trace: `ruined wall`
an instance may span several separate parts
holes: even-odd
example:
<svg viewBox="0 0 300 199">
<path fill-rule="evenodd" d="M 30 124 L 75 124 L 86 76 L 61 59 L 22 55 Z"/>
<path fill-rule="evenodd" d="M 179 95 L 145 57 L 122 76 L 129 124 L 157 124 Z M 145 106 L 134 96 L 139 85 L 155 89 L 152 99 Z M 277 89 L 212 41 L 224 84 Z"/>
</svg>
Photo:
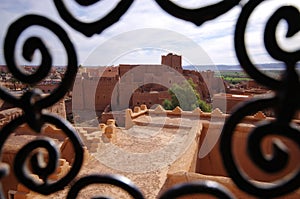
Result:
<svg viewBox="0 0 300 199">
<path fill-rule="evenodd" d="M 95 103 L 95 110 L 100 111 L 104 111 L 106 107 L 110 105 L 111 103 L 112 97 L 112 93 L 115 87 L 119 80 L 118 77 L 101 77 L 98 83 L 96 90 L 94 99 Z M 91 97 L 92 99 L 92 96 Z"/>
<path fill-rule="evenodd" d="M 90 77 L 92 78 L 84 79 L 83 82 L 83 90 L 84 96 L 83 94 L 84 105 L 84 109 L 87 110 L 94 110 L 95 108 L 95 102 L 94 100 L 96 92 L 95 94 L 95 92 L 98 84 L 99 78 L 100 77 Z"/>
<path fill-rule="evenodd" d="M 286 138 L 278 137 L 284 145 L 288 147 L 290 158 L 285 168 L 278 173 L 270 174 L 264 172 L 257 167 L 249 158 L 247 151 L 247 139 L 250 132 L 257 123 L 263 121 L 271 122 L 274 118 L 266 117 L 261 111 L 251 116 L 247 116 L 236 128 L 233 138 L 233 153 L 236 160 L 240 166 L 247 174 L 252 179 L 260 181 L 270 182 L 281 178 L 292 172 L 300 166 L 299 158 L 300 154 L 300 150 L 294 142 Z M 224 114 L 218 109 L 213 110 L 212 113 L 208 113 L 202 112 L 199 108 L 192 111 L 183 111 L 178 107 L 173 110 L 164 110 L 160 105 L 155 109 L 146 109 L 141 107 L 140 109 L 135 108 L 134 112 L 128 109 L 126 112 L 125 124 L 126 124 L 125 128 L 128 129 L 135 125 L 137 121 L 141 125 L 138 118 L 144 115 L 150 115 L 152 116 L 159 115 L 167 117 L 185 117 L 199 119 L 203 127 L 201 131 L 199 146 L 199 149 L 203 146 L 204 140 L 207 136 L 212 136 L 218 139 L 225 120 L 229 115 Z M 196 166 L 196 172 L 204 175 L 221 176 L 228 176 L 228 175 L 224 167 L 220 152 L 220 144 L 218 140 L 216 144 L 206 156 L 200 159 L 198 158 Z M 266 154 L 272 155 L 273 150 L 273 142 L 274 137 L 267 137 L 262 143 L 262 151 Z M 300 121 L 298 120 L 293 121 L 299 125 Z M 166 122 L 165 126 L 168 125 Z"/>
<path fill-rule="evenodd" d="M 135 67 L 139 65 L 122 64 L 120 64 L 119 67 L 119 74 L 121 78 L 125 73 L 126 73 Z"/>
<path fill-rule="evenodd" d="M 210 101 L 212 96 L 217 93 L 224 92 L 225 92 L 225 87 L 224 82 L 222 78 L 216 77 L 214 71 L 200 71 L 202 72 L 197 71 L 187 70 L 183 70 L 183 74 L 187 80 L 191 78 L 196 85 L 196 89 L 200 95 L 202 100 L 209 101 Z"/>
<path fill-rule="evenodd" d="M 215 94 L 213 97 L 214 107 L 218 107 L 218 108 L 222 109 L 222 111 L 228 113 L 232 113 L 232 112 L 236 106 L 243 102 L 247 101 L 253 98 L 253 96 L 251 95 L 243 95 L 231 94 L 221 93 L 219 94 Z M 223 106 L 224 102 L 226 102 L 226 110 L 223 110 Z"/>
<path fill-rule="evenodd" d="M 84 101 L 83 98 L 84 94 L 83 83 L 83 76 L 82 78 L 81 74 L 78 74 L 74 83 L 74 85 L 72 89 L 72 107 L 79 110 L 83 110 L 85 107 Z"/>
<path fill-rule="evenodd" d="M 162 104 L 165 99 L 169 99 L 170 101 L 170 96 L 168 92 L 169 91 L 162 91 L 160 92 L 146 92 L 140 93 L 142 92 L 136 92 L 132 94 L 132 106 L 139 106 L 143 104 L 144 104 L 148 107 L 146 108 L 150 108 L 155 105 Z"/>
<path fill-rule="evenodd" d="M 35 87 L 40 89 L 43 93 L 49 93 L 54 92 L 52 91 L 58 87 L 58 84 L 53 84 L 49 83 L 45 84 L 47 83 L 42 83 L 35 86 Z"/>
<path fill-rule="evenodd" d="M 183 76 L 187 79 L 191 78 L 197 86 L 197 90 L 205 101 L 210 102 L 212 92 L 218 92 L 223 86 L 223 81 L 219 78 L 214 78 L 214 72 L 210 71 L 204 72 L 185 70 L 182 69 L 182 65 L 181 56 L 172 54 L 167 55 L 162 57 L 161 63 L 169 66 L 179 72 L 178 74 L 167 67 L 158 67 L 162 65 L 139 65 L 121 64 L 117 67 L 108 67 L 90 68 L 82 69 L 76 78 L 75 84 L 73 90 L 74 95 L 72 101 L 74 107 L 79 110 L 94 110 L 97 112 L 103 112 L 108 105 L 112 104 L 116 111 L 122 110 L 137 105 L 146 104 L 149 108 L 154 104 L 162 104 L 163 100 L 170 98 L 165 92 L 179 79 Z M 150 91 L 158 91 L 160 94 L 154 94 Z M 116 92 L 112 95 L 114 88 Z M 146 91 L 149 93 L 140 94 Z M 134 72 L 135 67 L 138 72 Z"/>
<path fill-rule="evenodd" d="M 102 112 L 111 102 L 111 98 L 112 92 L 115 86 L 119 79 L 118 67 L 101 67 L 97 68 L 90 68 L 86 69 L 83 73 L 77 75 L 75 83 L 73 89 L 72 101 L 72 105 L 74 110 L 94 110 Z"/>
<path fill-rule="evenodd" d="M 161 60 L 161 64 L 169 66 L 181 73 L 183 72 L 182 65 L 182 58 L 181 56 L 170 53 L 169 54 L 165 56 L 163 55 Z"/>
<path fill-rule="evenodd" d="M 11 190 L 17 191 L 18 189 L 18 185 L 19 183 L 13 171 L 14 160 L 16 155 L 23 146 L 37 138 L 37 134 L 33 135 L 29 135 L 29 134 L 25 135 L 23 134 L 21 135 L 16 132 L 17 133 L 13 134 L 8 138 L 3 146 L 2 153 L 2 157 L 1 161 L 6 164 L 10 166 L 10 171 L 7 176 L 6 176 L 2 179 L 1 180 L 1 184 L 4 192 L 6 196 L 7 199 L 8 197 L 8 191 Z M 53 140 L 59 147 L 59 142 L 55 139 Z M 47 152 L 46 154 L 45 152 L 43 157 L 47 157 Z M 21 127 L 17 129 L 21 131 L 22 127 L 21 125 Z M 28 160 L 31 158 L 29 157 L 26 159 Z M 31 174 L 30 170 L 28 173 Z M 25 193 L 24 196 L 28 193 Z"/>
<path fill-rule="evenodd" d="M 125 125 L 125 111 L 116 111 L 112 112 L 107 112 L 109 113 L 103 112 L 101 116 L 101 121 L 100 119 L 99 123 L 108 123 L 106 122 L 110 119 L 114 119 L 117 126 L 122 127 L 126 126 Z"/>
<path fill-rule="evenodd" d="M 61 99 L 56 103 L 50 107 L 47 108 L 48 111 L 52 113 L 54 113 L 63 118 L 66 119 L 66 112 L 65 101 L 63 97 L 62 99 Z"/>
<path fill-rule="evenodd" d="M 259 169 L 249 158 L 247 151 L 247 140 L 249 133 L 255 125 L 245 124 L 240 124 L 237 128 L 234 134 L 233 139 L 233 153 L 236 160 L 240 166 L 238 167 L 243 169 L 251 179 L 268 182 L 274 181 L 283 177 L 299 167 L 300 165 L 299 161 L 300 151 L 294 142 L 285 138 L 279 138 L 286 146 L 288 146 L 290 158 L 286 167 L 281 172 L 272 174 L 268 174 Z M 208 155 L 201 159 L 198 159 L 197 165 L 196 172 L 201 174 L 217 176 L 228 176 L 228 175 L 224 167 L 220 152 L 220 145 L 219 140 L 217 143 Z M 201 134 L 199 147 L 201 147 L 206 136 L 210 136 L 208 133 L 208 128 L 213 128 L 218 129 L 222 128 L 222 124 L 207 123 L 206 125 L 203 125 L 203 130 Z M 265 154 L 272 154 L 273 150 L 272 141 L 274 137 L 270 138 L 270 137 L 264 140 L 262 144 L 262 149 Z M 210 131 L 210 133 L 214 133 L 214 131 Z"/>
<path fill-rule="evenodd" d="M 175 72 L 173 69 L 166 67 L 161 67 L 161 65 L 120 65 L 120 74 L 121 78 L 120 83 L 116 89 L 118 90 L 117 96 L 113 96 L 118 100 L 112 102 L 113 108 L 114 106 L 116 111 L 121 110 L 141 104 L 145 103 L 149 108 L 154 104 L 160 103 L 165 99 L 170 97 L 166 95 L 166 91 L 173 85 L 175 80 L 180 80 L 180 74 Z M 151 91 L 156 91 L 160 94 L 155 94 Z M 122 73 L 126 70 L 124 69 L 128 69 L 126 74 Z M 129 69 L 133 69 L 130 72 Z M 149 92 L 143 92 L 147 90 Z"/>
</svg>

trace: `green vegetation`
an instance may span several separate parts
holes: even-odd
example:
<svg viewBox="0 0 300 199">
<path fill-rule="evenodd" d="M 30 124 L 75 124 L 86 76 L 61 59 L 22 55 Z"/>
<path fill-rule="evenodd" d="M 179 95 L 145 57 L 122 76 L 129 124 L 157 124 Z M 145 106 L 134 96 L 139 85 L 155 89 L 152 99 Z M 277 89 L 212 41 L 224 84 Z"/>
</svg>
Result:
<svg viewBox="0 0 300 199">
<path fill-rule="evenodd" d="M 242 71 L 221 71 L 220 73 L 216 73 L 216 76 L 219 77 L 223 78 L 226 81 L 231 84 L 235 84 L 240 83 L 244 81 L 248 81 L 252 79 L 244 72 Z"/>
<path fill-rule="evenodd" d="M 252 79 L 243 71 L 241 70 L 229 70 L 227 71 L 220 71 L 219 73 L 215 73 L 216 78 L 217 77 L 221 77 L 226 81 L 231 84 L 235 84 L 240 83 L 244 81 L 248 81 Z M 282 71 L 278 70 L 261 70 L 261 72 L 268 76 L 272 78 L 279 79 L 280 79 L 282 75 Z"/>
<path fill-rule="evenodd" d="M 248 78 L 245 78 L 233 77 L 223 77 L 224 80 L 231 84 L 236 84 L 240 83 L 244 81 L 248 81 L 252 79 Z"/>
<path fill-rule="evenodd" d="M 195 108 L 199 107 L 202 111 L 207 112 L 211 112 L 211 106 L 204 101 L 200 99 L 200 94 L 195 90 L 196 86 L 190 78 L 187 82 L 186 80 L 182 85 L 174 84 L 169 90 L 169 92 L 171 96 L 171 101 L 166 99 L 163 103 L 163 107 L 167 110 L 172 110 L 178 106 L 183 110 L 188 111 L 194 110 Z"/>
</svg>

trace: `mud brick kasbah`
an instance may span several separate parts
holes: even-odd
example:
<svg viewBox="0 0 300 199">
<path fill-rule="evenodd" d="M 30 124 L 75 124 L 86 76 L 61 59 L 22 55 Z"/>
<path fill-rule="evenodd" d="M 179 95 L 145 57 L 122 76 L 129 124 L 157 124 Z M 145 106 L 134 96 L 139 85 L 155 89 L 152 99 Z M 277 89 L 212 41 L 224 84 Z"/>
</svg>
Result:
<svg viewBox="0 0 300 199">
<path fill-rule="evenodd" d="M 166 110 L 161 106 L 152 107 L 153 104 L 161 104 L 160 97 L 166 97 L 167 88 L 155 85 L 138 88 L 132 95 L 130 108 L 123 110 L 124 123 L 120 126 L 112 116 L 96 126 L 74 126 L 84 145 L 84 162 L 78 177 L 79 178 L 88 174 L 119 174 L 127 177 L 142 191 L 147 199 L 154 199 L 164 191 L 178 183 L 195 181 L 200 179 L 213 180 L 222 184 L 227 188 L 238 198 L 255 198 L 238 189 L 229 177 L 223 165 L 219 149 L 219 140 L 204 157 L 199 158 L 199 151 L 206 144 L 204 138 L 218 134 L 225 120 L 230 115 L 217 108 L 213 109 L 210 113 L 204 112 L 198 108 L 192 111 L 183 111 L 179 106 L 172 110 Z M 73 96 L 72 102 L 78 107 L 84 109 L 92 109 L 103 112 L 110 103 L 113 90 L 120 78 L 137 65 L 121 65 L 114 67 L 106 67 L 102 69 L 90 68 L 81 68 L 77 76 L 76 87 L 81 89 L 85 94 Z M 280 172 L 272 175 L 262 172 L 249 158 L 246 151 L 247 136 L 258 122 L 275 120 L 262 112 L 247 116 L 236 128 L 234 136 L 234 144 L 233 151 L 240 166 L 253 181 L 264 181 L 263 183 L 271 184 L 299 167 L 299 148 L 292 141 L 285 139 L 280 139 L 289 149 L 291 156 L 286 168 Z M 181 56 L 170 54 L 162 57 L 162 64 L 169 66 L 185 77 L 190 78 L 195 82 L 202 99 L 206 100 L 210 99 L 209 87 L 217 94 L 219 84 L 225 84 L 222 80 L 215 77 L 212 71 L 200 72 L 183 70 L 181 60 Z M 42 134 L 54 140 L 60 152 L 60 157 L 56 171 L 48 179 L 55 181 L 63 177 L 72 168 L 74 151 L 69 140 L 61 130 L 49 124 L 44 126 Z M 65 198 L 69 187 L 48 196 L 39 195 L 18 182 L 11 168 L 9 175 L 1 181 L 6 198 L 23 199 Z M 7 139 L 2 152 L 2 161 L 6 163 L 12 168 L 15 155 L 22 146 L 40 136 L 35 133 L 26 125 L 22 125 Z M 110 194 L 117 198 L 128 198 L 127 194 L 114 187 L 102 185 L 88 187 L 82 191 L 81 196 L 88 198 L 94 196 Z M 22 114 L 20 109 L 8 106 L 2 103 L 3 108 L 0 113 L 0 127 Z M 66 106 L 64 98 L 58 103 L 47 111 L 57 114 L 66 119 Z M 268 154 L 272 154 L 272 139 L 266 139 L 262 145 L 262 150 Z M 300 197 L 300 189 L 281 198 L 295 199 Z M 251 97 L 241 97 L 241 93 L 235 93 L 230 95 L 230 98 L 238 97 L 243 100 Z M 88 103 L 86 96 L 95 96 L 95 103 Z M 84 89 L 86 85 L 95 88 L 96 93 L 88 93 L 91 89 Z M 37 181 L 41 180 L 37 175 L 29 174 Z M 228 97 L 229 94 L 218 94 L 222 97 Z M 100 71 L 103 76 L 96 78 Z M 136 83 L 143 83 L 137 78 Z M 293 121 L 299 125 L 300 120 Z M 171 145 L 177 141 L 176 147 Z M 204 78 L 206 83 L 211 85 L 204 85 Z M 151 93 L 158 94 L 151 97 Z M 47 162 L 47 154 L 44 158 Z"/>
</svg>

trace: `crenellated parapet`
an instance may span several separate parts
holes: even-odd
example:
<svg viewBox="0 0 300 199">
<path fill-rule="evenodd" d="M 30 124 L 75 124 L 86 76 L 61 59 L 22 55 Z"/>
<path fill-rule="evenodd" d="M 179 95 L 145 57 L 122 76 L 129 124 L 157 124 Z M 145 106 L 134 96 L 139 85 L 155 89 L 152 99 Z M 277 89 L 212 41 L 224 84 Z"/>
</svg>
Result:
<svg viewBox="0 0 300 199">
<path fill-rule="evenodd" d="M 0 112 L 0 129 L 6 124 L 13 120 L 14 119 L 22 115 L 23 113 L 21 109 L 17 108 L 9 108 L 11 109 L 7 109 Z"/>
<path fill-rule="evenodd" d="M 173 117 L 177 117 L 197 119 L 198 118 L 201 120 L 212 122 L 217 121 L 224 121 L 231 115 L 229 114 L 224 113 L 218 108 L 216 108 L 211 111 L 213 112 L 206 112 L 202 111 L 199 107 L 191 111 L 185 111 L 183 110 L 179 107 L 177 107 L 172 110 L 166 110 L 160 105 L 159 105 L 154 109 L 147 109 L 146 105 L 143 105 L 139 106 L 135 106 L 133 112 L 130 108 L 125 111 L 125 128 L 127 129 L 133 126 L 134 124 L 134 119 L 144 115 L 158 116 Z M 254 124 L 259 121 L 264 120 L 270 121 L 275 119 L 271 117 L 267 117 L 261 110 L 253 115 L 250 115 L 246 117 L 245 118 L 242 122 L 248 124 Z M 295 120 L 296 123 L 300 124 L 300 120 Z"/>
</svg>

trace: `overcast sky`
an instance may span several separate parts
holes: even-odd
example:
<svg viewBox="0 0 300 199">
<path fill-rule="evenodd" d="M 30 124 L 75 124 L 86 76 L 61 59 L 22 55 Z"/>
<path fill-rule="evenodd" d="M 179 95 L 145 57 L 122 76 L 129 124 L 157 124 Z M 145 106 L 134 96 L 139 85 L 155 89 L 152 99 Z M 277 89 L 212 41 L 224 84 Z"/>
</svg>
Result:
<svg viewBox="0 0 300 199">
<path fill-rule="evenodd" d="M 160 55 L 172 52 L 182 54 L 185 64 L 238 64 L 233 47 L 233 35 L 236 22 L 241 10 L 241 6 L 237 6 L 227 13 L 216 19 L 208 22 L 199 27 L 191 23 L 176 18 L 166 13 L 152 0 L 137 0 L 132 4 L 130 8 L 123 16 L 120 21 L 108 28 L 99 35 L 95 35 L 89 38 L 73 29 L 61 19 L 56 9 L 52 0 L 1 0 L 0 7 L 1 16 L 0 43 L 1 47 L 0 52 L 0 64 L 6 64 L 3 55 L 3 43 L 7 29 L 11 23 L 26 14 L 36 14 L 48 17 L 64 28 L 73 42 L 77 52 L 79 64 L 88 65 L 117 65 L 120 63 L 149 63 L 156 64 L 160 62 Z M 259 63 L 276 62 L 266 54 L 262 41 L 264 26 L 268 18 L 274 11 L 277 7 L 289 3 L 300 7 L 300 0 L 294 0 L 284 1 L 280 0 L 270 0 L 258 7 L 251 17 L 247 34 L 247 42 L 249 50 L 254 62 Z M 62 65 L 66 63 L 66 59 L 64 55 L 64 49 L 57 38 L 50 33 L 37 27 L 32 27 L 25 31 L 17 46 L 18 50 L 22 47 L 22 43 L 30 35 L 40 35 L 46 42 L 53 55 L 54 65 Z M 116 0 L 103 0 L 90 8 L 81 7 L 76 5 L 75 1 L 65 1 L 72 12 L 77 18 L 83 21 L 92 21 L 105 15 L 115 4 Z M 282 23 L 279 27 L 278 36 L 280 44 L 286 49 L 292 51 L 299 48 L 300 41 L 300 33 L 288 40 L 284 36 L 286 23 Z M 187 7 L 194 7 L 206 5 L 219 1 L 215 0 L 205 0 L 177 1 Z M 20 54 L 16 53 L 17 59 L 19 64 L 30 64 L 39 63 L 40 57 L 37 52 L 34 58 L 34 62 L 29 63 L 22 59 Z"/>
</svg>

